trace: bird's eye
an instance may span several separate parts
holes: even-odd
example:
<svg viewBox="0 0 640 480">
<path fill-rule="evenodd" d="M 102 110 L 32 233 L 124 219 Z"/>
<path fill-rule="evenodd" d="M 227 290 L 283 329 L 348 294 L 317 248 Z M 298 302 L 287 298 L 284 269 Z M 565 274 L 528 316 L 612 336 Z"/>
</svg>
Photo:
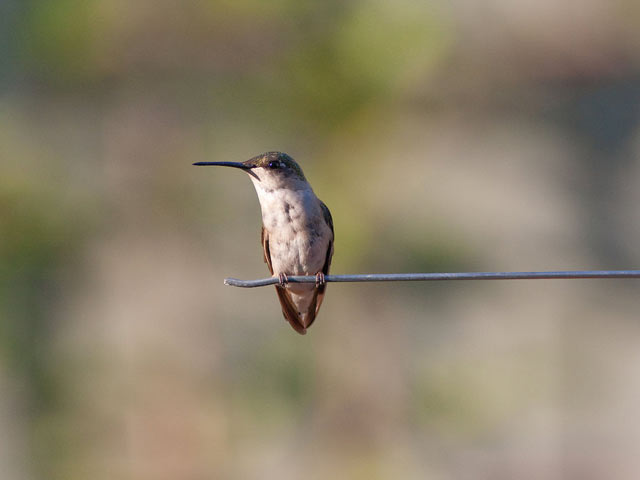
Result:
<svg viewBox="0 0 640 480">
<path fill-rule="evenodd" d="M 268 164 L 268 168 L 270 168 L 272 169 L 277 167 L 278 166 L 278 162 L 272 161 L 271 160 Z"/>
</svg>

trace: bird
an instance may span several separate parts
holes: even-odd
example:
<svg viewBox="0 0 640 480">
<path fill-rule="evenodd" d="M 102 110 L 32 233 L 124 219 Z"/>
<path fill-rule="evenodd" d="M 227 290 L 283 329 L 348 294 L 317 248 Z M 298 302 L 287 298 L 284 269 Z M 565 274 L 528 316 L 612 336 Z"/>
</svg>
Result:
<svg viewBox="0 0 640 480">
<path fill-rule="evenodd" d="M 295 331 L 304 335 L 315 320 L 326 293 L 326 281 L 334 251 L 334 230 L 332 216 L 327 206 L 317 197 L 298 163 L 286 153 L 274 151 L 260 154 L 243 162 L 195 162 L 195 166 L 219 166 L 237 168 L 247 173 L 255 188 L 261 208 L 262 223 L 261 238 L 264 260 L 272 276 L 278 278 L 279 282 L 275 287 L 284 317 Z M 287 276 L 311 275 L 316 277 L 316 283 L 290 283 Z"/>
</svg>

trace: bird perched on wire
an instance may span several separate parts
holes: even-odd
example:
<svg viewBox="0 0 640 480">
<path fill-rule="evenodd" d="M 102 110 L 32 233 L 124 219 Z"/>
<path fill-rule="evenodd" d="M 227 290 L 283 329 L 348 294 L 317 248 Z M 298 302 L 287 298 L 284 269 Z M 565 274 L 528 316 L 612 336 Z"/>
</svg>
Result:
<svg viewBox="0 0 640 480">
<path fill-rule="evenodd" d="M 193 164 L 200 166 L 223 166 L 241 169 L 248 173 L 257 193 L 262 213 L 262 228 L 261 239 L 265 261 L 272 275 L 280 278 L 276 290 L 285 318 L 298 333 L 305 334 L 316 318 L 326 291 L 325 277 L 328 273 L 334 249 L 334 231 L 331 213 L 327 207 L 315 194 L 297 162 L 287 154 L 279 152 L 266 152 L 243 162 L 198 162 Z M 316 283 L 288 283 L 287 275 L 316 275 Z"/>
</svg>

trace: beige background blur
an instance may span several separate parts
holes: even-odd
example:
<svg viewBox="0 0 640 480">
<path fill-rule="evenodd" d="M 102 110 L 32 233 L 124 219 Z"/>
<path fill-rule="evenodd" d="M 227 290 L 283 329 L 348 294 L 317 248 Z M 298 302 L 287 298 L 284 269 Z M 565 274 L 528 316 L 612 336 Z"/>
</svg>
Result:
<svg viewBox="0 0 640 480">
<path fill-rule="evenodd" d="M 531 281 L 329 285 L 322 312 L 307 336 L 298 336 L 283 320 L 273 288 L 246 290 L 222 286 L 223 277 L 258 278 L 268 276 L 259 245 L 260 210 L 250 181 L 239 172 L 191 167 L 192 162 L 206 160 L 242 161 L 263 151 L 282 150 L 297 158 L 318 195 L 332 209 L 337 237 L 332 273 L 638 268 L 640 261 L 640 8 L 633 0 L 536 1 L 257 1 L 1 0 L 0 11 L 0 479 L 78 479 L 637 479 L 640 475 L 640 285 L 634 280 Z"/>
</svg>

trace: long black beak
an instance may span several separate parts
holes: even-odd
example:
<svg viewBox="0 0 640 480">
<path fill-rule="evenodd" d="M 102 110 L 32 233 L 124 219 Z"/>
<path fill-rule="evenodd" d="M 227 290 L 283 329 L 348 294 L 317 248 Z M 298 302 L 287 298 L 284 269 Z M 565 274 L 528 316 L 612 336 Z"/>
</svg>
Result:
<svg viewBox="0 0 640 480">
<path fill-rule="evenodd" d="M 259 180 L 259 178 L 252 170 L 254 166 L 249 165 L 239 162 L 197 162 L 192 165 L 199 166 L 221 166 L 237 168 L 241 169 L 245 171 Z"/>
</svg>

